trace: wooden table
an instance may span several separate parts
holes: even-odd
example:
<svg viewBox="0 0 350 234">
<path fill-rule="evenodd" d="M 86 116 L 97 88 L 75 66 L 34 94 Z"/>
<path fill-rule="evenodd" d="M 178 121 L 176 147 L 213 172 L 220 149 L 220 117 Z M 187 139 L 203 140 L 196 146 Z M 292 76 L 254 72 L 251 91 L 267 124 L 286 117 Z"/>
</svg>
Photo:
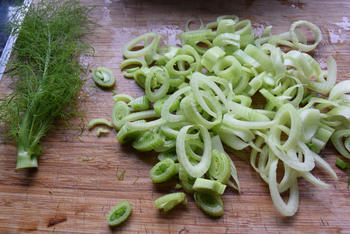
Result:
<svg viewBox="0 0 350 234">
<path fill-rule="evenodd" d="M 189 203 L 185 209 L 176 209 L 168 214 L 161 214 L 153 206 L 153 201 L 162 194 L 175 191 L 174 185 L 154 185 L 149 178 L 149 170 L 154 162 L 154 155 L 149 153 L 138 153 L 129 146 L 120 147 L 113 132 L 106 136 L 97 138 L 95 132 L 84 131 L 80 138 L 81 119 L 74 119 L 71 128 L 59 123 L 41 142 L 45 149 L 40 158 L 40 168 L 35 171 L 15 171 L 16 157 L 16 148 L 11 145 L 0 144 L 0 233 L 20 233 L 24 232 L 41 233 L 51 232 L 70 233 L 106 233 L 111 232 L 105 221 L 105 215 L 112 206 L 127 198 L 133 204 L 133 214 L 125 224 L 114 230 L 132 233 L 242 233 L 311 232 L 320 233 L 350 232 L 350 198 L 347 186 L 347 174 L 334 167 L 337 154 L 331 144 L 321 153 L 339 175 L 339 181 L 334 181 L 327 175 L 316 169 L 320 178 L 331 184 L 330 188 L 324 189 L 317 188 L 300 179 L 300 207 L 295 217 L 283 218 L 272 204 L 268 188 L 245 160 L 232 155 L 238 169 L 242 190 L 241 195 L 229 189 L 224 194 L 225 213 L 220 219 L 212 219 L 203 214 L 195 205 L 192 198 L 188 195 Z M 350 11 L 350 2 L 345 0 L 337 1 L 294 1 L 290 0 L 278 1 L 227 1 L 137 0 L 96 0 L 83 0 L 84 4 L 95 5 L 91 16 L 100 24 L 86 40 L 95 48 L 95 56 L 82 58 L 83 63 L 89 63 L 92 69 L 101 65 L 111 68 L 117 77 L 116 90 L 120 93 L 126 93 L 136 97 L 142 93 L 141 89 L 131 80 L 124 79 L 118 67 L 122 60 L 121 51 L 123 44 L 138 34 L 148 31 L 158 32 L 169 38 L 170 43 L 176 43 L 175 35 L 182 31 L 184 22 L 190 18 L 201 18 L 206 23 L 223 14 L 236 14 L 242 19 L 250 19 L 255 27 L 261 29 L 263 25 L 273 25 L 273 33 L 288 31 L 291 22 L 301 19 L 309 20 L 320 26 L 324 38 L 314 54 L 324 69 L 327 56 L 332 53 L 338 64 L 338 80 L 349 79 L 350 47 L 350 24 L 347 17 Z M 113 103 L 111 91 L 103 91 L 95 87 L 89 74 L 85 89 L 86 99 L 82 106 L 86 111 L 86 121 L 98 117 L 110 118 Z M 6 77 L 1 82 L 0 93 L 6 92 Z M 124 180 L 118 180 L 115 175 L 118 168 L 118 174 L 125 170 Z M 91 161 L 82 161 L 88 157 Z"/>
</svg>

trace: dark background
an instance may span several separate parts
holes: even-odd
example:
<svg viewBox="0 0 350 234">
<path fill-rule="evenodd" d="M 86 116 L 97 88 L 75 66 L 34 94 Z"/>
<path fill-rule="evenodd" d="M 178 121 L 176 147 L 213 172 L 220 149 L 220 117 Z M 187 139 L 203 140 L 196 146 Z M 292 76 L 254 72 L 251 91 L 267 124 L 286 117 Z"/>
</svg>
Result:
<svg viewBox="0 0 350 234">
<path fill-rule="evenodd" d="M 18 5 L 22 3 L 24 1 L 22 0 L 0 0 L 0 56 L 1 58 L 2 53 L 9 35 L 9 31 L 8 26 L 9 17 L 8 13 L 9 11 L 9 7 L 13 7 Z"/>
</svg>

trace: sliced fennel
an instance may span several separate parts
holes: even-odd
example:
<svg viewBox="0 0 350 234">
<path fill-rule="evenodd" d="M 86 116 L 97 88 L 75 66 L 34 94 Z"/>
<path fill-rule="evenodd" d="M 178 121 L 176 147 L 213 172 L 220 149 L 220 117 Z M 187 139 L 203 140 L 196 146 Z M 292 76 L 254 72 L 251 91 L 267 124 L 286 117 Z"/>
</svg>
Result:
<svg viewBox="0 0 350 234">
<path fill-rule="evenodd" d="M 271 36 L 271 26 L 267 26 L 260 38 L 254 35 L 251 22 L 232 15 L 221 17 L 195 30 L 189 30 L 188 26 L 192 20 L 186 22 L 185 31 L 179 35 L 182 45 L 171 45 L 163 46 L 161 34 L 147 33 L 137 37 L 126 44 L 122 52 L 126 60 L 121 63 L 121 69 L 125 69 L 123 75 L 127 78 L 133 78 L 138 85 L 145 90 L 145 95 L 135 99 L 127 95 L 115 95 L 112 118 L 114 127 L 119 131 L 117 137 L 120 144 L 131 141 L 134 148 L 140 151 L 157 151 L 159 161 L 151 170 L 150 177 L 155 184 L 178 178 L 185 192 L 193 194 L 198 207 L 210 216 L 219 216 L 223 214 L 223 203 L 221 197 L 227 186 L 241 191 L 236 168 L 232 160 L 224 150 L 224 146 L 237 150 L 250 149 L 250 162 L 252 167 L 268 185 L 273 203 L 283 216 L 292 216 L 297 212 L 299 201 L 298 177 L 302 177 L 316 186 L 327 188 L 327 184 L 311 173 L 316 166 L 323 168 L 332 178 L 337 179 L 336 174 L 326 161 L 318 154 L 330 139 L 341 154 L 350 158 L 350 99 L 347 94 L 350 90 L 350 84 L 347 80 L 336 85 L 337 69 L 335 60 L 330 56 L 327 61 L 328 69 L 323 71 L 319 64 L 307 52 L 314 50 L 322 39 L 321 30 L 311 22 L 300 20 L 291 24 L 289 31 Z M 184 194 L 179 193 L 167 195 L 156 200 L 156 207 L 166 211 L 183 201 Z M 314 32 L 314 43 L 308 44 L 305 36 L 297 27 L 306 26 Z M 278 182 L 277 176 L 279 164 L 283 173 L 283 179 Z M 286 202 L 280 195 L 289 190 L 289 198 Z M 262 95 L 260 106 L 255 103 L 256 95 Z M 289 47 L 288 51 L 278 46 Z"/>
</svg>

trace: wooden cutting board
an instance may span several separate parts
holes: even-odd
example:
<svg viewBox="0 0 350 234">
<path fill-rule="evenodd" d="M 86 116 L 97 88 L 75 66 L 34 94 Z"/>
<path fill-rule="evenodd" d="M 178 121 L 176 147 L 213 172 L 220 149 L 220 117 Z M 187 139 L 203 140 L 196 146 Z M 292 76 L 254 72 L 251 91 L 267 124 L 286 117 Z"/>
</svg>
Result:
<svg viewBox="0 0 350 234">
<path fill-rule="evenodd" d="M 120 147 L 115 137 L 115 132 L 97 139 L 95 132 L 85 130 L 80 137 L 81 119 L 74 119 L 71 128 L 59 123 L 42 141 L 44 150 L 41 156 L 39 169 L 32 171 L 15 171 L 16 159 L 16 148 L 11 145 L 0 144 L 0 233 L 20 233 L 24 232 L 41 233 L 53 232 L 66 233 L 106 233 L 111 232 L 105 221 L 105 215 L 112 206 L 127 198 L 133 204 L 133 214 L 124 225 L 114 230 L 116 232 L 141 233 L 260 233 L 294 232 L 321 233 L 350 232 L 350 198 L 347 183 L 347 175 L 334 166 L 337 154 L 331 144 L 321 153 L 339 175 L 339 181 L 334 181 L 327 175 L 316 169 L 315 174 L 331 185 L 328 189 L 322 189 L 312 186 L 304 180 L 300 179 L 300 203 L 298 212 L 294 217 L 284 218 L 279 214 L 272 203 L 268 188 L 245 160 L 232 155 L 237 167 L 242 189 L 241 195 L 229 189 L 224 194 L 225 213 L 221 218 L 213 219 L 206 216 L 195 205 L 192 198 L 188 195 L 189 203 L 185 209 L 176 209 L 168 214 L 161 214 L 153 207 L 153 201 L 161 195 L 175 191 L 174 184 L 154 185 L 149 178 L 149 171 L 154 162 L 154 153 L 138 153 L 129 146 Z M 118 66 L 122 60 L 121 49 L 126 42 L 137 35 L 149 31 L 158 32 L 168 38 L 171 45 L 176 43 L 176 34 L 182 31 L 184 22 L 191 18 L 200 18 L 206 23 L 223 14 L 236 14 L 242 19 L 250 19 L 259 32 L 264 25 L 273 25 L 273 33 L 287 32 L 292 21 L 303 19 L 312 21 L 321 28 L 323 39 L 314 54 L 324 69 L 328 54 L 334 55 L 338 65 L 338 80 L 350 79 L 350 25 L 349 21 L 350 1 L 294 1 L 290 0 L 278 1 L 228 1 L 138 0 L 83 0 L 84 4 L 95 6 L 91 12 L 92 16 L 99 24 L 86 39 L 95 49 L 95 56 L 82 58 L 82 62 L 90 64 L 92 69 L 102 65 L 111 68 L 117 77 L 116 91 L 137 97 L 143 92 L 133 81 L 123 78 Z M 103 91 L 96 87 L 88 74 L 84 91 L 86 98 L 82 106 L 86 112 L 86 121 L 98 117 L 104 117 L 109 119 L 113 103 L 111 91 Z M 6 93 L 8 81 L 5 76 L 0 85 L 0 94 Z M 124 169 L 125 175 L 123 180 L 117 180 L 116 173 L 120 174 Z"/>
</svg>

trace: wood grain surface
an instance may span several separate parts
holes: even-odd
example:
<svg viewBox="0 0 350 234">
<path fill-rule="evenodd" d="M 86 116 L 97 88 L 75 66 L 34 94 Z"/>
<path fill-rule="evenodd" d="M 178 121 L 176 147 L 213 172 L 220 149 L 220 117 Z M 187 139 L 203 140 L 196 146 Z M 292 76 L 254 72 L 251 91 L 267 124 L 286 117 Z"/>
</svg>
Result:
<svg viewBox="0 0 350 234">
<path fill-rule="evenodd" d="M 347 175 L 334 166 L 337 154 L 331 144 L 321 153 L 339 175 L 339 181 L 334 181 L 327 175 L 316 169 L 316 175 L 332 185 L 327 189 L 322 189 L 312 186 L 304 180 L 300 179 L 300 203 L 298 213 L 293 217 L 285 218 L 281 216 L 272 204 L 268 188 L 244 159 L 232 155 L 237 167 L 242 189 L 241 195 L 228 188 L 223 197 L 226 212 L 221 218 L 213 219 L 206 216 L 196 206 L 192 198 L 188 196 L 189 202 L 186 208 L 176 209 L 168 214 L 161 214 L 153 205 L 154 200 L 161 195 L 174 191 L 175 183 L 155 186 L 149 178 L 149 171 L 155 161 L 154 154 L 148 153 L 138 153 L 129 146 L 119 146 L 113 132 L 97 139 L 95 131 L 84 131 L 79 138 L 82 123 L 80 119 L 73 119 L 71 128 L 59 123 L 42 141 L 45 150 L 41 154 L 38 171 L 15 170 L 16 160 L 16 148 L 10 144 L 0 143 L 0 233 L 45 233 L 49 232 L 68 233 L 107 233 L 111 232 L 140 233 L 313 233 L 350 233 L 350 199 L 347 183 Z M 273 33 L 288 31 L 291 22 L 301 19 L 312 21 L 321 27 L 323 39 L 314 54 L 324 69 L 328 54 L 334 55 L 338 65 L 338 80 L 350 79 L 350 25 L 349 21 L 350 1 L 345 0 L 333 1 L 297 1 L 288 0 L 280 1 L 243 1 L 157 0 L 82 0 L 83 3 L 94 7 L 91 13 L 98 25 L 86 39 L 95 49 L 95 55 L 91 57 L 83 57 L 82 62 L 90 65 L 92 69 L 102 65 L 111 68 L 117 77 L 117 84 L 115 88 L 119 93 L 126 93 L 135 97 L 142 94 L 142 90 L 131 80 L 124 79 L 118 67 L 122 60 L 121 49 L 125 43 L 136 35 L 149 31 L 161 33 L 173 44 L 177 43 L 176 34 L 182 31 L 184 22 L 190 18 L 201 18 L 205 23 L 215 20 L 217 16 L 225 14 L 236 14 L 242 19 L 251 19 L 254 27 L 261 31 L 262 25 L 273 25 Z M 86 97 L 81 107 L 85 110 L 86 121 L 98 117 L 104 117 L 109 119 L 113 103 L 111 91 L 104 91 L 96 88 L 88 73 L 84 93 Z M 114 230 L 110 230 L 105 221 L 105 216 L 110 207 L 127 198 L 133 204 L 133 214 L 125 224 Z M 5 76 L 0 85 L 0 94 L 8 92 L 8 81 Z M 118 169 L 118 174 L 125 170 L 124 180 L 118 180 L 116 175 Z"/>
</svg>

